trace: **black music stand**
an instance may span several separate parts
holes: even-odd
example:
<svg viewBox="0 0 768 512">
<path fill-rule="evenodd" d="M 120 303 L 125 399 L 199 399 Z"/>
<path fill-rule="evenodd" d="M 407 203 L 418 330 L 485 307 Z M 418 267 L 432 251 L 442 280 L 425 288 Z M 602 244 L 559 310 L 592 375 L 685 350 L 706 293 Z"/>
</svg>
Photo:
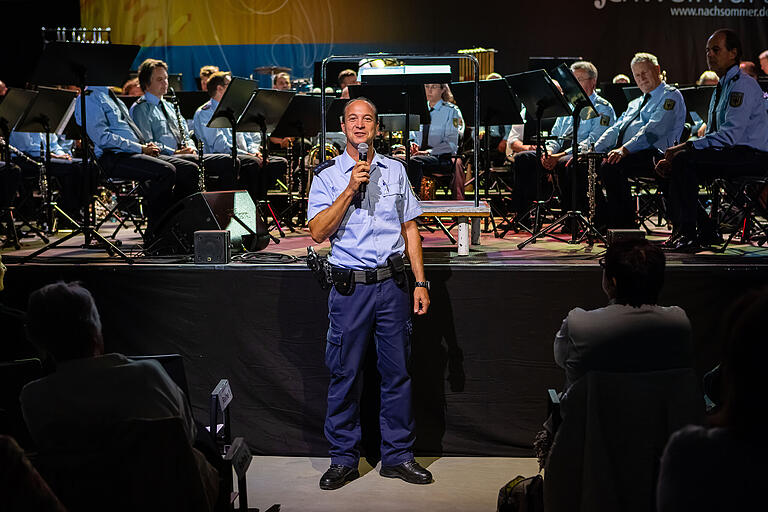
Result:
<svg viewBox="0 0 768 512">
<path fill-rule="evenodd" d="M 316 136 L 322 129 L 320 117 L 316 113 L 322 107 L 320 96 L 294 95 L 275 128 L 271 133 L 271 137 L 283 138 L 288 137 L 297 138 L 299 142 L 299 201 L 295 203 L 293 195 L 293 166 L 290 158 L 288 164 L 287 190 L 288 204 L 279 216 L 292 232 L 294 227 L 292 220 L 293 212 L 298 209 L 298 225 L 303 226 L 306 220 L 305 189 L 303 181 L 306 176 L 304 139 Z M 331 98 L 326 98 L 325 108 L 330 107 L 333 101 Z"/>
<path fill-rule="evenodd" d="M 91 160 L 87 130 L 87 117 L 85 96 L 89 92 L 84 88 L 89 84 L 96 85 L 121 83 L 140 49 L 138 45 L 95 44 L 60 42 L 53 42 L 45 45 L 32 77 L 32 82 L 41 85 L 73 84 L 80 87 L 81 135 L 83 151 L 83 171 L 89 192 L 94 190 L 96 182 Z M 84 222 L 71 233 L 45 246 L 22 259 L 22 263 L 29 261 L 44 252 L 55 247 L 80 234 L 84 237 L 83 247 L 90 248 L 92 239 L 97 240 L 102 244 L 96 248 L 103 248 L 110 256 L 117 254 L 127 262 L 132 264 L 132 259 L 104 237 L 94 227 L 95 209 L 92 204 L 92 197 L 96 194 L 91 194 L 84 206 Z"/>
<path fill-rule="evenodd" d="M 572 106 L 572 135 L 571 139 L 572 147 L 572 166 L 577 165 L 579 153 L 578 133 L 580 121 L 595 118 L 598 114 L 594 106 L 574 75 L 566 65 L 562 65 L 552 71 L 553 76 L 561 86 L 564 96 Z M 575 244 L 586 240 L 591 247 L 594 239 L 598 239 L 606 243 L 605 239 L 590 221 L 579 211 L 575 209 L 577 194 L 577 174 L 575 166 L 571 173 L 571 210 L 567 211 L 547 227 L 540 230 L 518 246 L 519 250 L 539 237 L 549 235 L 558 227 L 566 225 L 571 229 L 571 239 L 567 242 Z M 591 159 L 589 164 L 594 167 L 598 154 L 591 152 L 585 158 Z M 579 227 L 583 228 L 583 234 L 579 236 Z"/>
<path fill-rule="evenodd" d="M 642 96 L 643 94 L 639 87 L 635 86 L 623 86 L 622 90 L 626 99 L 628 103 Z"/>
<path fill-rule="evenodd" d="M 484 139 L 483 147 L 485 154 L 484 162 L 486 177 L 486 186 L 485 190 L 492 213 L 489 218 L 496 238 L 502 238 L 511 229 L 513 224 L 501 210 L 491 202 L 489 184 L 491 172 L 490 143 L 490 126 L 523 124 L 523 120 L 520 115 L 520 107 L 515 101 L 506 79 L 495 79 L 493 80 L 481 80 L 479 89 L 480 107 L 480 118 L 477 122 L 474 117 L 475 87 L 474 81 L 457 82 L 452 84 L 451 89 L 457 104 L 463 113 L 467 112 L 463 119 L 467 125 L 472 126 L 477 130 L 480 126 L 484 126 L 486 135 Z M 493 216 L 501 216 L 506 227 L 500 235 Z M 476 186 L 476 193 L 480 194 L 480 185 L 479 180 Z"/>
<path fill-rule="evenodd" d="M 519 249 L 530 243 L 535 243 L 543 223 L 542 214 L 548 210 L 547 204 L 549 200 L 541 200 L 541 172 L 542 168 L 541 159 L 544 151 L 541 127 L 541 120 L 547 118 L 554 118 L 572 115 L 572 109 L 566 100 L 557 88 L 550 76 L 543 69 L 505 76 L 511 88 L 526 108 L 527 115 L 532 115 L 536 121 L 537 140 L 536 149 L 536 200 L 528 210 L 521 217 L 534 217 L 534 223 L 531 230 L 534 234 L 522 244 L 517 245 Z"/>
<path fill-rule="evenodd" d="M 285 112 L 296 92 L 288 91 L 261 89 L 254 92 L 253 97 L 246 106 L 236 125 L 239 131 L 260 132 L 262 140 L 262 157 L 266 166 L 269 156 L 269 141 L 267 137 L 267 132 L 272 132 Z M 285 236 L 278 218 L 269 201 L 265 201 L 265 206 L 269 210 L 272 220 L 281 237 Z M 279 243 L 273 236 L 274 243 Z M 295 230 L 291 227 L 291 232 Z"/>
<path fill-rule="evenodd" d="M 232 144 L 231 153 L 233 169 L 233 176 L 238 176 L 239 172 L 239 161 L 237 158 L 237 133 L 240 129 L 238 122 L 245 110 L 252 101 L 258 89 L 258 85 L 255 81 L 238 77 L 233 77 L 222 97 L 215 111 L 206 126 L 210 128 L 229 128 L 232 132 Z"/>
<path fill-rule="evenodd" d="M 50 139 L 51 133 L 62 133 L 70 120 L 74 111 L 77 95 L 74 91 L 44 87 L 39 87 L 37 96 L 32 105 L 24 117 L 17 125 L 14 131 L 29 133 L 45 133 L 45 153 L 40 155 L 45 163 L 47 186 L 44 199 L 45 216 L 49 232 L 52 233 L 56 231 L 56 222 L 54 218 L 54 211 L 65 218 L 74 226 L 78 226 L 77 222 L 73 219 L 54 202 L 52 197 L 50 168 L 51 158 L 51 143 Z"/>
<path fill-rule="evenodd" d="M 176 90 L 176 94 L 179 104 L 179 108 L 184 119 L 194 119 L 194 114 L 199 107 L 208 101 L 210 97 L 206 91 L 182 91 Z M 167 95 L 163 97 L 170 102 L 171 99 L 171 95 Z"/>
<path fill-rule="evenodd" d="M 399 114 L 403 116 L 403 123 L 413 114 L 418 115 L 422 124 L 428 123 L 430 119 L 424 84 L 432 82 L 420 82 L 423 78 L 419 75 L 415 75 L 407 80 L 413 80 L 417 83 L 411 83 L 405 79 L 409 75 L 400 75 L 399 82 L 389 77 L 381 79 L 382 84 L 378 83 L 379 78 L 368 77 L 377 84 L 366 82 L 361 85 L 348 85 L 351 100 L 362 96 L 369 99 L 376 105 L 379 114 Z M 406 154 L 405 159 L 406 172 L 410 162 L 410 143 L 405 143 Z M 413 184 L 415 188 L 420 184 Z"/>
<path fill-rule="evenodd" d="M 691 112 L 695 112 L 704 122 L 708 122 L 709 106 L 715 86 L 696 86 L 698 87 L 681 88 L 680 91 L 683 96 L 687 111 L 687 122 L 695 123 L 691 116 Z"/>
<path fill-rule="evenodd" d="M 9 140 L 11 132 L 31 107 L 38 93 L 36 91 L 12 88 L 7 93 L 4 100 L 0 105 L 0 135 L 5 142 L 3 150 L 3 159 L 7 165 L 11 165 L 11 152 Z M 14 211 L 13 205 L 8 205 L 8 211 L 2 215 L 7 217 L 9 238 L 6 240 L 6 244 L 12 244 L 17 249 L 21 248 L 15 224 Z M 22 223 L 28 226 L 46 245 L 48 240 L 41 231 L 24 218 Z"/>
</svg>

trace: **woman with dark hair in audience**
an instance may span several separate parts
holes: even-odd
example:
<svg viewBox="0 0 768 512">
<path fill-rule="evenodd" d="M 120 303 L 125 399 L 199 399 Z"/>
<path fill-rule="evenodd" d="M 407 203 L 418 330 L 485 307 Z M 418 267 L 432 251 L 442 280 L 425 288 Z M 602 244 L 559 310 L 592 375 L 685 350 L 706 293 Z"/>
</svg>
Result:
<svg viewBox="0 0 768 512">
<path fill-rule="evenodd" d="M 761 498 L 768 444 L 765 435 L 765 423 L 759 419 L 765 407 L 764 396 L 764 373 L 768 352 L 768 345 L 765 341 L 765 317 L 768 310 L 768 288 L 749 293 L 736 302 L 725 319 L 726 344 L 723 351 L 721 396 L 723 405 L 711 419 L 712 427 L 687 426 L 672 435 L 662 458 L 657 491 L 657 507 L 659 512 L 684 511 L 757 510 Z"/>
</svg>

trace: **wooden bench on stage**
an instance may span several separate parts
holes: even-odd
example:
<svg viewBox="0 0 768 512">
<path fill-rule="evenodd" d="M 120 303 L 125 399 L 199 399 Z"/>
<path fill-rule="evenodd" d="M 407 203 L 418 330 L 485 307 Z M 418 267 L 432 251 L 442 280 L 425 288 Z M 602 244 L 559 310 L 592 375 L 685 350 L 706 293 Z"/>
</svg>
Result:
<svg viewBox="0 0 768 512">
<path fill-rule="evenodd" d="M 458 255 L 465 256 L 469 254 L 470 236 L 470 230 L 469 219 L 471 219 L 471 241 L 472 245 L 478 245 L 480 234 L 480 223 L 481 219 L 490 216 L 490 207 L 486 201 L 480 201 L 479 206 L 475 207 L 474 201 L 447 201 L 420 201 L 423 212 L 419 217 L 457 217 L 458 221 Z"/>
</svg>

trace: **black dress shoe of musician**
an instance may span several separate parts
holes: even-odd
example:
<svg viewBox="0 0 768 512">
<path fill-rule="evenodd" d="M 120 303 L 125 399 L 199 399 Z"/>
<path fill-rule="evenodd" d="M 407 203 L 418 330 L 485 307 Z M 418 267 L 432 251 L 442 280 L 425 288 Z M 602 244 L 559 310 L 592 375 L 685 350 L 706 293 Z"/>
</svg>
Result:
<svg viewBox="0 0 768 512">
<path fill-rule="evenodd" d="M 718 246 L 722 244 L 723 242 L 722 236 L 714 230 L 710 229 L 699 233 L 697 241 L 703 247 Z"/>
<path fill-rule="evenodd" d="M 680 236 L 680 237 L 673 247 L 672 249 L 676 252 L 695 252 L 701 250 L 701 246 L 700 246 L 696 237 L 684 234 Z"/>
<path fill-rule="evenodd" d="M 382 466 L 380 473 L 381 476 L 389 478 L 400 478 L 408 483 L 417 484 L 428 484 L 433 481 L 431 473 L 414 460 L 410 460 L 395 466 Z"/>
<path fill-rule="evenodd" d="M 328 470 L 323 475 L 319 483 L 320 488 L 324 490 L 333 490 L 342 487 L 345 483 L 353 480 L 359 478 L 359 473 L 357 469 L 337 464 L 331 464 Z"/>
<path fill-rule="evenodd" d="M 677 229 L 673 229 L 673 230 L 669 238 L 662 243 L 662 247 L 666 249 L 673 249 L 679 240 L 682 235 L 681 231 Z"/>
</svg>

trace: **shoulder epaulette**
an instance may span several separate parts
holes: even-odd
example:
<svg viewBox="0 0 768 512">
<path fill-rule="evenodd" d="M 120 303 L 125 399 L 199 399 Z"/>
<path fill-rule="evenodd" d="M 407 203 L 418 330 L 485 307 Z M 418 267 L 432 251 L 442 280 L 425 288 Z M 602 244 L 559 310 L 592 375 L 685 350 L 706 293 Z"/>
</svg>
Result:
<svg viewBox="0 0 768 512">
<path fill-rule="evenodd" d="M 332 159 L 324 162 L 318 165 L 313 171 L 315 175 L 317 175 L 325 169 L 334 165 L 335 161 Z"/>
<path fill-rule="evenodd" d="M 209 103 L 205 103 L 199 108 L 202 110 L 207 110 L 211 108 L 211 104 Z"/>
<path fill-rule="evenodd" d="M 610 105 L 610 102 L 601 96 L 598 95 L 596 98 L 598 103 L 600 103 L 604 105 Z"/>
<path fill-rule="evenodd" d="M 139 105 L 146 102 L 147 101 L 145 97 L 143 96 L 139 98 L 134 102 L 137 105 Z"/>
</svg>

